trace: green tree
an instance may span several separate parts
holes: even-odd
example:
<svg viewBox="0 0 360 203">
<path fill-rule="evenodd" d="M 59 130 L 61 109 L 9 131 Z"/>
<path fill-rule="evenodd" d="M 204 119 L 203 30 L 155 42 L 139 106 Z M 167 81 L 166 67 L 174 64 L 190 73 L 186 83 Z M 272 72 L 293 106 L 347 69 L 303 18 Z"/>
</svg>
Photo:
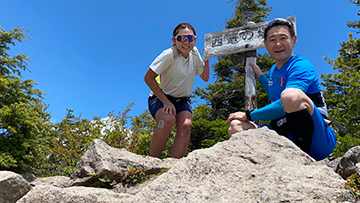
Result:
<svg viewBox="0 0 360 203">
<path fill-rule="evenodd" d="M 220 56 L 218 62 L 212 67 L 217 77 L 215 84 L 210 84 L 203 89 L 197 88 L 195 89 L 194 94 L 202 99 L 206 100 L 211 107 L 212 110 L 210 120 L 214 120 L 218 118 L 226 119 L 230 113 L 241 110 L 244 110 L 245 95 L 244 78 L 245 73 L 244 68 L 244 53 L 237 53 L 228 55 Z M 226 22 L 226 29 L 244 26 L 246 23 L 251 21 L 256 23 L 261 22 L 268 16 L 268 12 L 273 9 L 268 8 L 265 0 L 238 0 L 235 7 L 236 9 L 234 17 Z M 272 66 L 273 60 L 268 57 L 268 55 L 262 55 L 258 54 L 257 63 L 263 70 L 265 73 Z M 264 91 L 258 83 L 258 105 L 263 106 L 269 103 L 269 100 Z"/>
<path fill-rule="evenodd" d="M 330 73 L 326 75 L 320 75 L 323 80 L 322 85 L 326 87 L 324 94 L 327 101 L 329 116 L 337 121 L 348 130 L 342 132 L 338 127 L 334 125 L 338 139 L 338 143 L 334 151 L 334 156 L 337 157 L 341 156 L 349 149 L 354 146 L 359 145 L 360 141 L 360 128 L 359 124 L 360 120 L 360 94 L 359 90 L 360 84 L 360 60 L 359 56 L 360 44 L 360 39 L 353 39 L 353 33 L 349 33 L 349 40 L 340 44 L 339 55 L 335 60 L 332 60 L 327 57 L 324 58 L 333 66 L 333 69 L 338 71 L 338 73 Z M 346 24 L 351 28 L 355 28 L 359 33 L 359 21 L 350 21 Z M 358 6 L 359 6 L 359 1 L 348 1 Z"/>
<path fill-rule="evenodd" d="M 50 115 L 46 112 L 47 106 L 43 101 L 44 92 L 34 88 L 36 84 L 33 80 L 28 79 L 24 80 L 21 79 L 21 72 L 28 70 L 27 63 L 31 60 L 24 54 L 19 54 L 12 56 L 8 53 L 11 45 L 15 47 L 15 42 L 27 41 L 27 37 L 30 39 L 26 33 L 26 29 L 18 27 L 7 32 L 0 26 L 0 169 L 12 170 L 20 172 L 27 171 L 37 173 L 39 168 L 44 166 L 46 159 L 48 143 L 51 141 L 49 135 L 51 125 L 49 121 Z"/>
<path fill-rule="evenodd" d="M 207 120 L 210 116 L 211 108 L 205 105 L 199 105 L 194 109 L 193 114 L 193 122 L 191 134 L 191 139 L 189 147 L 189 150 L 192 151 L 196 149 L 206 148 L 210 147 L 219 142 L 229 139 L 230 137 L 227 132 L 229 126 L 226 120 L 219 119 L 212 121 Z"/>
<path fill-rule="evenodd" d="M 201 106 L 195 109 L 193 125 L 190 146 L 192 150 L 197 148 L 211 146 L 217 142 L 222 141 L 229 138 L 227 131 L 228 125 L 226 122 L 229 114 L 240 110 L 244 111 L 245 97 L 245 86 L 244 53 L 237 53 L 218 57 L 218 60 L 213 68 L 217 78 L 214 84 L 210 84 L 203 88 L 196 88 L 192 94 L 205 100 L 209 108 Z M 235 10 L 234 17 L 226 22 L 226 29 L 229 29 L 242 26 L 251 21 L 257 23 L 262 22 L 268 15 L 272 8 L 268 8 L 265 0 L 236 0 L 238 1 L 231 1 L 235 3 Z M 257 54 L 257 65 L 266 73 L 275 62 L 266 54 Z M 257 96 L 258 108 L 267 105 L 270 101 L 261 85 L 257 82 Z M 214 128 L 216 125 L 219 129 L 217 130 Z"/>
<path fill-rule="evenodd" d="M 95 122 L 92 122 L 80 116 L 77 117 L 73 115 L 73 110 L 68 109 L 65 117 L 60 123 L 54 124 L 53 131 L 52 130 L 53 136 L 57 139 L 53 139 L 51 145 L 50 152 L 48 156 L 48 164 L 46 168 L 43 172 L 44 175 L 62 175 L 69 176 L 72 172 L 75 167 L 78 160 L 82 157 L 93 140 L 100 137 L 100 126 L 92 125 L 99 120 L 96 116 L 94 119 Z"/>
<path fill-rule="evenodd" d="M 131 151 L 134 153 L 141 155 L 149 155 L 150 145 L 152 137 L 152 135 L 157 125 L 156 121 L 155 121 L 147 110 L 146 109 L 143 113 L 138 116 L 135 116 L 135 118 L 132 118 L 132 125 L 131 130 L 134 135 L 135 133 L 134 140 L 137 144 L 135 148 Z"/>
</svg>

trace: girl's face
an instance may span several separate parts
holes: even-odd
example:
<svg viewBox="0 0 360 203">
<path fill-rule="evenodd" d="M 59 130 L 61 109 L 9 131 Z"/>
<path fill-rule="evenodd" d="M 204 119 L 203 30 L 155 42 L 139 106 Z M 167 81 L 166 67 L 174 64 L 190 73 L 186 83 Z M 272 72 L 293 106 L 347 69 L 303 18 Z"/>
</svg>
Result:
<svg viewBox="0 0 360 203">
<path fill-rule="evenodd" d="M 196 41 L 196 37 L 191 29 L 187 28 L 182 28 L 184 29 L 180 29 L 178 33 L 175 37 L 172 38 L 173 41 L 184 58 L 187 58 L 190 52 L 193 48 Z M 187 36 L 190 35 L 192 36 Z"/>
</svg>

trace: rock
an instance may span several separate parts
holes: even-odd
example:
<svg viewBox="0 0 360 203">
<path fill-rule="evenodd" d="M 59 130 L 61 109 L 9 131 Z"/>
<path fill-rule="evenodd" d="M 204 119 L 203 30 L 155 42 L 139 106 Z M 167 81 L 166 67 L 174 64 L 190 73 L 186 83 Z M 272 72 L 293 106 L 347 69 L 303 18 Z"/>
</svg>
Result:
<svg viewBox="0 0 360 203">
<path fill-rule="evenodd" d="M 77 202 L 127 202 L 135 203 L 152 202 L 178 202 L 182 203 L 203 202 L 213 203 L 222 202 L 300 202 L 310 203 L 333 202 L 353 202 L 350 193 L 344 187 L 345 180 L 330 168 L 325 160 L 317 162 L 284 137 L 280 136 L 274 131 L 262 128 L 234 134 L 229 140 L 219 143 L 207 149 L 201 149 L 191 152 L 188 156 L 181 159 L 167 159 L 161 160 L 156 158 L 136 155 L 126 151 L 110 147 L 100 140 L 95 140 L 78 163 L 70 179 L 61 177 L 39 178 L 32 182 L 33 189 L 20 199 L 17 203 L 40 202 L 60 203 Z M 144 183 L 133 186 L 127 185 L 122 182 L 109 189 L 78 186 L 76 184 L 89 184 L 89 179 L 93 178 L 93 173 L 106 175 L 119 181 L 125 173 L 129 164 L 133 167 L 145 167 L 151 171 L 170 168 L 167 172 L 152 178 Z"/>
<path fill-rule="evenodd" d="M 273 131 L 263 128 L 239 133 L 233 136 L 230 140 L 219 143 L 208 149 L 194 151 L 184 158 L 179 160 L 167 173 L 163 174 L 134 196 L 132 202 L 304 202 L 308 203 L 315 202 L 337 202 L 346 192 L 344 188 L 345 181 L 330 168 L 325 165 L 318 165 L 315 160 L 303 152 L 290 141 L 278 135 Z"/>
<path fill-rule="evenodd" d="M 129 171 L 129 167 L 131 168 L 144 170 L 148 175 L 160 173 L 163 169 L 170 169 L 175 162 L 177 162 L 177 159 L 168 158 L 163 160 L 157 158 L 146 156 L 137 155 L 128 151 L 124 149 L 115 148 L 111 147 L 104 142 L 96 138 L 92 143 L 84 155 L 77 163 L 75 168 L 71 176 L 73 180 L 72 185 L 77 186 L 89 186 L 99 179 L 93 177 L 95 175 L 98 177 L 105 175 L 110 179 L 119 182 L 117 183 L 123 182 L 123 179 Z"/>
<path fill-rule="evenodd" d="M 0 202 L 3 203 L 14 203 L 31 190 L 31 187 L 29 183 L 20 175 L 13 172 L 7 171 L 0 171 Z"/>
<path fill-rule="evenodd" d="M 360 146 L 355 146 L 346 152 L 342 158 L 340 160 L 336 168 L 336 172 L 338 173 L 345 179 L 352 174 L 355 173 L 357 169 L 356 164 L 360 162 Z"/>
<path fill-rule="evenodd" d="M 340 158 L 337 158 L 331 161 L 327 162 L 327 166 L 328 166 L 334 170 L 335 172 L 337 168 L 340 161 L 342 157 L 338 157 Z"/>
<path fill-rule="evenodd" d="M 31 192 L 27 194 L 16 203 L 33 203 L 37 202 L 42 203 L 99 203 L 118 203 L 127 202 L 126 199 L 131 196 L 127 194 L 122 194 L 113 192 L 109 190 L 101 188 L 83 187 L 78 187 L 60 188 L 50 185 L 40 185 L 34 187 Z"/>
<path fill-rule="evenodd" d="M 54 176 L 52 177 L 38 178 L 33 181 L 30 182 L 31 186 L 42 186 L 51 185 L 57 187 L 63 188 L 70 187 L 72 182 L 71 183 L 71 179 L 69 177 L 61 176 Z"/>
</svg>

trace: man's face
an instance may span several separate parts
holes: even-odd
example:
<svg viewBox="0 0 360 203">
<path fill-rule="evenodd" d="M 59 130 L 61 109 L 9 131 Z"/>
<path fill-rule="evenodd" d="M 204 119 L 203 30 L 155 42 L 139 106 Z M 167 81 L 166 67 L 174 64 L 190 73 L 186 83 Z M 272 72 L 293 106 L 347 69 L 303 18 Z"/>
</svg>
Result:
<svg viewBox="0 0 360 203">
<path fill-rule="evenodd" d="M 279 25 L 281 26 L 277 26 L 270 28 L 267 34 L 267 38 L 264 42 L 267 50 L 272 58 L 274 58 L 279 69 L 283 65 L 289 60 L 293 53 L 293 47 L 295 46 L 297 37 L 295 35 L 292 39 L 288 28 L 288 27 L 284 25 Z"/>
</svg>

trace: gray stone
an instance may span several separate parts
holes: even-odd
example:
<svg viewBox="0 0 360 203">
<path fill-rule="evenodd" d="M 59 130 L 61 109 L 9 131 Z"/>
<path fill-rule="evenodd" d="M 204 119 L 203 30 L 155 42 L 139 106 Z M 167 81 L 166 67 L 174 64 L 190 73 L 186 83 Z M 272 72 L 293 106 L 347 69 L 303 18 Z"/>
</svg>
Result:
<svg viewBox="0 0 360 203">
<path fill-rule="evenodd" d="M 100 188 L 84 187 L 77 187 L 61 188 L 50 185 L 41 185 L 39 186 L 35 186 L 32 191 L 27 194 L 16 203 L 118 203 L 127 202 L 126 199 L 131 196 L 127 194 L 122 194 L 113 192 L 109 190 Z"/>
<path fill-rule="evenodd" d="M 338 173 L 345 179 L 352 174 L 355 173 L 357 169 L 356 164 L 360 162 L 360 146 L 355 146 L 346 152 L 342 158 L 340 160 L 337 166 L 336 171 Z"/>
<path fill-rule="evenodd" d="M 315 202 L 340 202 L 342 197 L 347 193 L 344 188 L 345 181 L 330 168 L 323 164 L 319 165 L 316 161 L 302 151 L 287 139 L 278 135 L 273 131 L 264 128 L 256 130 L 251 130 L 235 134 L 230 140 L 219 143 L 209 149 L 197 150 L 177 162 L 167 173 L 162 175 L 134 196 L 133 202 L 304 202 L 308 203 Z"/>
<path fill-rule="evenodd" d="M 31 190 L 31 187 L 29 183 L 20 175 L 13 172 L 7 171 L 0 171 L 0 202 L 3 203 L 14 203 Z"/>
<path fill-rule="evenodd" d="M 128 171 L 130 167 L 137 169 L 144 169 L 148 175 L 151 174 L 156 174 L 165 169 L 170 169 L 175 162 L 177 162 L 177 159 L 168 158 L 163 160 L 157 158 L 146 156 L 137 155 L 128 151 L 124 149 L 115 148 L 111 147 L 104 142 L 96 138 L 92 143 L 84 155 L 77 163 L 76 167 L 73 172 L 71 176 L 73 180 L 72 185 L 83 186 L 88 186 L 92 184 L 97 180 L 94 175 L 98 176 L 106 175 L 110 179 L 117 181 L 118 183 L 124 181 L 122 180 Z"/>
<path fill-rule="evenodd" d="M 145 156 L 136 155 L 126 151 L 110 147 L 100 140 L 95 140 L 77 165 L 71 179 L 58 177 L 46 178 L 39 178 L 32 182 L 33 189 L 20 199 L 18 203 L 37 202 L 63 203 L 74 202 L 126 202 L 139 203 L 148 202 L 161 203 L 173 202 L 188 203 L 237 202 L 241 203 L 252 202 L 303 202 L 307 203 L 353 202 L 352 195 L 344 188 L 345 180 L 335 172 L 332 168 L 328 167 L 326 161 L 316 161 L 302 151 L 289 140 L 266 128 L 262 128 L 234 134 L 229 140 L 217 144 L 212 147 L 193 151 L 188 156 L 181 159 L 161 159 Z M 84 184 L 83 180 L 91 178 L 91 173 L 106 174 L 115 178 L 120 178 L 125 172 L 128 165 L 136 167 L 145 166 L 153 171 L 163 168 L 170 168 L 167 172 L 152 178 L 144 183 L 133 186 L 124 184 L 120 182 L 110 189 L 74 186 L 75 182 Z"/>
</svg>

